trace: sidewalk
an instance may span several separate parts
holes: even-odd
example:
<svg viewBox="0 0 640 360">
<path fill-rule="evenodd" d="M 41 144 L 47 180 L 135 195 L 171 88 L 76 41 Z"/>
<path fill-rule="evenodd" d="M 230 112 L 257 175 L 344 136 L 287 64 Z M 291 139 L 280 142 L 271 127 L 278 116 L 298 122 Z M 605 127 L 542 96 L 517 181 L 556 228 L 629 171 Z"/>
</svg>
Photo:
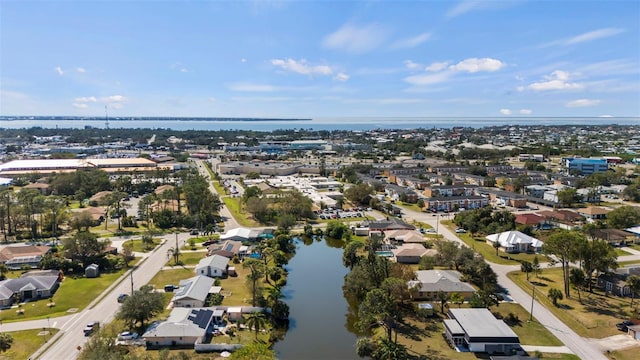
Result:
<svg viewBox="0 0 640 360">
<path fill-rule="evenodd" d="M 529 353 L 532 353 L 536 351 L 539 351 L 543 353 L 555 353 L 570 354 L 574 354 L 568 347 L 564 346 L 543 346 L 525 345 L 521 345 L 523 349 Z"/>
</svg>

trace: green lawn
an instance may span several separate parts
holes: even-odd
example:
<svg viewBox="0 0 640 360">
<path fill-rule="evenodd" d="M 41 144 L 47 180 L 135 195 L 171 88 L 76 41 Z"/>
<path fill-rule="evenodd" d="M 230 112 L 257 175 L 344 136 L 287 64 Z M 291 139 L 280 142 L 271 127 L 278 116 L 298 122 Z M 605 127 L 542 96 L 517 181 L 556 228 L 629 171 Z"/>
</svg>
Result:
<svg viewBox="0 0 640 360">
<path fill-rule="evenodd" d="M 127 270 L 124 269 L 117 272 L 111 273 L 103 273 L 97 278 L 89 278 L 79 277 L 75 279 L 71 276 L 66 276 L 59 288 L 52 298 L 55 306 L 51 307 L 47 306 L 49 299 L 43 299 L 27 303 L 20 308 L 24 310 L 24 315 L 18 315 L 15 309 L 2 310 L 0 313 L 1 319 L 8 322 L 61 316 L 69 314 L 68 310 L 74 308 L 81 312 L 90 302 L 99 297 L 102 292 L 122 275 Z"/>
<path fill-rule="evenodd" d="M 180 259 L 183 265 L 194 265 L 198 264 L 199 261 L 205 257 L 206 257 L 207 252 L 205 251 L 199 251 L 197 252 L 181 252 Z M 171 258 L 167 263 L 168 267 L 173 261 Z"/>
<path fill-rule="evenodd" d="M 159 289 L 163 289 L 165 285 L 169 284 L 178 285 L 179 281 L 185 279 L 195 276 L 194 269 L 189 269 L 178 266 L 170 270 L 162 270 L 157 273 L 152 279 L 149 283 Z"/>
<path fill-rule="evenodd" d="M 491 310 L 494 314 L 499 313 L 502 318 L 506 318 L 511 313 L 517 316 L 519 323 L 511 325 L 511 329 L 518 335 L 521 344 L 526 345 L 549 346 L 561 346 L 564 344 L 559 340 L 541 324 L 536 321 L 529 322 L 530 315 L 520 304 L 512 303 L 502 303 L 497 307 L 492 307 Z"/>
<path fill-rule="evenodd" d="M 260 225 L 260 224 L 248 218 L 245 213 L 241 211 L 241 198 L 236 198 L 224 197 L 222 199 L 234 218 L 241 226 L 248 227 L 255 227 Z"/>
<path fill-rule="evenodd" d="M 630 253 L 622 249 L 616 247 L 615 249 L 614 247 L 615 252 L 617 256 L 622 256 L 631 255 Z"/>
<path fill-rule="evenodd" d="M 6 352 L 0 354 L 0 360 L 20 360 L 30 358 L 28 357 L 45 344 L 45 338 L 48 342 L 59 330 L 51 328 L 43 332 L 39 329 L 10 332 L 9 333 L 13 338 L 13 343 L 10 349 Z"/>
<path fill-rule="evenodd" d="M 578 292 L 572 288 L 570 299 L 564 298 L 558 302 L 559 306 L 554 306 L 547 296 L 549 288 L 563 289 L 562 272 L 560 268 L 544 268 L 539 277 L 530 276 L 530 280 L 536 284 L 536 299 L 568 326 L 581 336 L 592 338 L 602 338 L 620 333 L 614 325 L 622 319 L 629 318 L 631 313 L 630 298 L 622 298 L 614 296 L 607 296 L 595 287 L 593 292 L 581 291 L 582 304 L 579 300 Z M 532 293 L 532 285 L 527 282 L 525 274 L 519 271 L 508 274 L 510 278 L 519 286 L 528 293 Z"/>
<path fill-rule="evenodd" d="M 133 246 L 133 251 L 136 252 L 147 252 L 153 250 L 157 245 L 161 243 L 161 239 L 154 238 L 153 241 L 153 245 L 144 245 L 141 239 L 133 240 L 129 240 L 127 241 L 122 245 L 131 243 Z"/>
</svg>

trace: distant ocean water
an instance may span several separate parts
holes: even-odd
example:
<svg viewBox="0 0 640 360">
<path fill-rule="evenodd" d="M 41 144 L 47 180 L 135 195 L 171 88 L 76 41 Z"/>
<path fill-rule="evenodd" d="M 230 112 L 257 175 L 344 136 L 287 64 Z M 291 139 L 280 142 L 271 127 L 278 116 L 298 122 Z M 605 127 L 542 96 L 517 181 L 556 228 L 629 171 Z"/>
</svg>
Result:
<svg viewBox="0 0 640 360">
<path fill-rule="evenodd" d="M 502 117 L 490 118 L 456 118 L 434 117 L 424 118 L 400 117 L 396 118 L 388 117 L 337 117 L 333 118 L 318 118 L 302 121 L 273 120 L 263 121 L 233 121 L 205 120 L 171 120 L 162 118 L 150 120 L 127 120 L 109 119 L 109 128 L 145 128 L 154 129 L 161 128 L 181 131 L 190 130 L 240 130 L 271 131 L 281 129 L 346 130 L 361 131 L 377 129 L 397 129 L 402 130 L 422 128 L 438 128 L 469 127 L 478 128 L 490 126 L 525 125 L 542 125 L 546 126 L 555 125 L 640 125 L 640 118 L 597 117 L 526 117 L 506 118 Z M 88 126 L 99 128 L 105 128 L 105 120 L 91 120 L 65 119 L 47 120 L 42 119 L 32 120 L 19 119 L 21 120 L 0 120 L 0 128 L 15 129 L 38 127 L 47 128 L 81 128 Z"/>
</svg>

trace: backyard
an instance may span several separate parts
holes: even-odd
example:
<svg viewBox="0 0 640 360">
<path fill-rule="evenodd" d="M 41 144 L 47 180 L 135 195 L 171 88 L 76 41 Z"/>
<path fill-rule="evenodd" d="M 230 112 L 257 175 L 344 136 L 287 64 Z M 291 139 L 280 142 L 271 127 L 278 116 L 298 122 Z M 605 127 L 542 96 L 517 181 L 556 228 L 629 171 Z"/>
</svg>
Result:
<svg viewBox="0 0 640 360">
<path fill-rule="evenodd" d="M 13 338 L 13 344 L 9 350 L 0 354 L 0 360 L 20 360 L 29 358 L 29 356 L 39 349 L 43 344 L 54 336 L 59 330 L 51 328 L 44 331 L 40 329 L 9 332 L 9 333 Z"/>
</svg>

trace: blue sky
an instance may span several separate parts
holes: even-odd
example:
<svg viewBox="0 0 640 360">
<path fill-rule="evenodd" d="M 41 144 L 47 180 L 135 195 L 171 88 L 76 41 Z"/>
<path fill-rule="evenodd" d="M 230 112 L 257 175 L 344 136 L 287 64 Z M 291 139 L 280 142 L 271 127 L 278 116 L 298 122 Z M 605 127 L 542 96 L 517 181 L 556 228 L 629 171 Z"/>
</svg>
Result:
<svg viewBox="0 0 640 360">
<path fill-rule="evenodd" d="M 640 1 L 200 1 L 0 1 L 0 115 L 75 115 L 104 116 L 106 106 L 110 116 L 296 117 L 388 116 L 408 117 L 475 116 L 640 116 Z"/>
</svg>

